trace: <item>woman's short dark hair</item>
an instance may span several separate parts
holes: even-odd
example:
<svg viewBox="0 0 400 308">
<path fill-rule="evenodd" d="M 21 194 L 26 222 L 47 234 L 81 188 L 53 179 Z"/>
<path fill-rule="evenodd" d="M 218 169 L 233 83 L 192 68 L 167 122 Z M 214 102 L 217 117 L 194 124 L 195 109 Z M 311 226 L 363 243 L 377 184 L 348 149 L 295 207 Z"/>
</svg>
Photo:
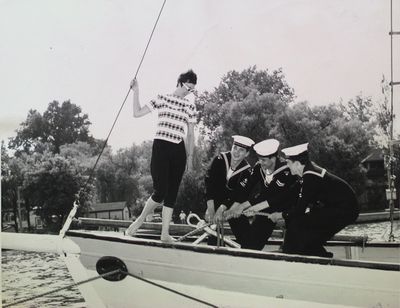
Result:
<svg viewBox="0 0 400 308">
<path fill-rule="evenodd" d="M 190 70 L 186 72 L 179 75 L 177 82 L 177 86 L 182 86 L 182 83 L 188 83 L 197 84 L 197 75 L 192 71 L 194 70 Z"/>
</svg>

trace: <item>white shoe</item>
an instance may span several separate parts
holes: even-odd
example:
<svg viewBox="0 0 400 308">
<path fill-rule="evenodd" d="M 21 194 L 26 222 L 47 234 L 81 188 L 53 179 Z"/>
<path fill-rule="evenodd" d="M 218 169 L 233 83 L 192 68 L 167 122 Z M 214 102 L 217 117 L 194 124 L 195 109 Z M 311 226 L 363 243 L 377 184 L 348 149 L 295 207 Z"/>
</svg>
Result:
<svg viewBox="0 0 400 308">
<path fill-rule="evenodd" d="M 176 239 L 169 235 L 161 235 L 160 240 L 165 243 L 172 243 L 176 242 Z"/>
<path fill-rule="evenodd" d="M 125 231 L 125 235 L 130 236 L 134 236 L 139 228 L 140 227 L 136 225 L 134 221 Z"/>
</svg>

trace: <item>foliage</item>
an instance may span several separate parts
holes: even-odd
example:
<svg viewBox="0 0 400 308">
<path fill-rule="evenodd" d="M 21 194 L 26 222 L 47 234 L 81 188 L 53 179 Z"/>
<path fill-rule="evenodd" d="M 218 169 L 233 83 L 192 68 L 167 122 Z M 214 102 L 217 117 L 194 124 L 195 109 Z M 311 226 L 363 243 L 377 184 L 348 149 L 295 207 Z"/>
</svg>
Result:
<svg viewBox="0 0 400 308">
<path fill-rule="evenodd" d="M 54 230 L 59 230 L 64 219 L 71 209 L 75 201 L 82 205 L 88 205 L 87 201 L 91 200 L 92 192 L 93 188 L 91 184 L 85 185 L 87 178 L 86 173 L 88 169 L 83 166 L 78 159 L 49 152 L 43 153 L 35 153 L 26 157 L 26 162 L 24 168 L 24 173 L 23 192 L 24 196 L 30 200 L 31 206 L 36 208 L 36 214 L 40 215 L 49 227 L 54 224 L 54 220 L 55 216 L 57 219 Z M 86 190 L 81 190 L 84 186 Z"/>
<path fill-rule="evenodd" d="M 22 173 L 23 164 L 20 160 L 9 156 L 5 147 L 4 142 L 2 142 L 1 145 L 1 194 L 2 218 L 6 210 L 11 210 L 14 214 L 14 222 L 15 228 L 18 232 L 19 227 L 17 221 L 17 193 L 18 187 L 22 186 L 23 178 L 23 171 Z"/>
<path fill-rule="evenodd" d="M 221 81 L 218 87 L 211 92 L 205 91 L 196 101 L 196 105 L 198 112 L 200 122 L 202 126 L 202 133 L 208 135 L 211 141 L 215 136 L 214 132 L 220 127 L 225 117 L 225 108 L 221 108 L 224 104 L 233 103 L 241 104 L 244 100 L 250 96 L 254 97 L 266 94 L 273 94 L 278 97 L 283 101 L 288 102 L 292 101 L 294 97 L 294 90 L 288 86 L 281 69 L 274 71 L 270 74 L 268 70 L 257 70 L 256 65 L 240 72 L 234 71 L 229 71 L 226 75 L 222 77 Z"/>
<path fill-rule="evenodd" d="M 103 157 L 96 171 L 98 197 L 100 202 L 104 202 L 127 201 L 128 205 L 134 204 L 136 202 L 136 198 L 138 191 L 138 175 L 137 171 L 138 167 L 138 149 L 135 145 L 128 149 L 121 149 L 114 156 L 110 153 L 106 153 Z"/>
<path fill-rule="evenodd" d="M 376 115 L 378 126 L 382 134 L 388 139 L 390 138 L 391 134 L 391 125 L 395 118 L 395 116 L 392 112 L 389 100 L 390 94 L 390 85 L 386 80 L 384 76 L 381 82 L 382 93 L 383 95 L 383 101 L 379 102 L 378 109 L 376 112 L 377 116 Z"/>
<path fill-rule="evenodd" d="M 257 142 L 269 138 L 277 138 L 281 143 L 281 148 L 309 141 L 312 159 L 334 173 L 349 181 L 360 193 L 365 188 L 365 170 L 360 166 L 361 162 L 371 151 L 375 122 L 370 120 L 373 114 L 371 99 L 358 96 L 349 101 L 347 105 L 339 104 L 333 104 L 328 106 L 310 107 L 307 102 L 293 103 L 293 91 L 285 82 L 283 73 L 275 74 L 275 78 L 271 78 L 267 71 L 257 71 L 255 67 L 239 73 L 233 71 L 224 76 L 220 86 L 210 93 L 205 93 L 198 103 L 200 110 L 200 122 L 205 128 L 202 132 L 204 138 L 210 140 L 209 160 L 221 150 L 229 150 L 232 140 L 231 136 L 237 134 L 248 136 Z M 254 158 L 249 160 L 254 162 Z"/>
<path fill-rule="evenodd" d="M 225 116 L 221 120 L 221 127 L 223 127 L 222 139 L 226 142 L 227 140 L 229 149 L 232 142 L 232 135 L 238 134 L 242 135 L 249 136 L 256 142 L 261 141 L 276 134 L 277 117 L 284 112 L 287 106 L 286 102 L 284 101 L 278 96 L 274 94 L 268 94 L 258 95 L 254 92 L 253 92 L 242 101 L 244 102 L 229 102 L 222 106 L 221 108 Z"/>
<path fill-rule="evenodd" d="M 69 101 L 65 101 L 60 105 L 56 100 L 49 104 L 47 109 L 42 115 L 36 110 L 30 110 L 27 117 L 26 121 L 22 122 L 20 127 L 17 131 L 16 137 L 10 139 L 9 147 L 17 151 L 17 153 L 23 152 L 27 153 L 40 152 L 44 153 L 44 149 L 40 149 L 40 145 L 44 144 L 48 144 L 53 153 L 59 153 L 61 145 L 70 144 L 80 141 L 94 144 L 94 139 L 89 134 L 89 128 L 90 122 L 87 114 L 82 114 L 81 108 Z"/>
<path fill-rule="evenodd" d="M 357 119 L 363 123 L 369 123 L 374 124 L 370 122 L 374 117 L 373 102 L 371 97 L 364 97 L 361 95 L 357 95 L 356 97 L 348 101 L 347 104 L 339 104 L 342 111 L 347 120 L 353 119 Z"/>
<path fill-rule="evenodd" d="M 318 106 L 311 108 L 307 103 L 303 102 L 294 105 L 287 109 L 286 113 L 279 119 L 279 125 L 283 142 L 283 146 L 290 146 L 306 142 L 309 142 L 310 155 L 312 159 L 335 174 L 347 180 L 359 193 L 363 191 L 366 182 L 365 171 L 360 165 L 361 161 L 368 155 L 371 150 L 370 140 L 372 139 L 372 135 L 370 131 L 365 130 L 362 122 L 356 118 L 352 118 L 347 120 L 340 106 L 332 104 L 328 106 Z"/>
<path fill-rule="evenodd" d="M 182 180 L 182 181 L 177 199 L 176 206 L 174 210 L 174 213 L 177 217 L 182 209 L 186 213 L 190 212 L 196 213 L 201 215 L 205 212 L 206 206 L 205 194 L 204 175 L 204 171 L 199 173 L 194 171 L 190 172 L 186 172 Z"/>
<path fill-rule="evenodd" d="M 105 202 L 126 201 L 131 208 L 132 214 L 136 216 L 140 213 L 145 203 L 152 191 L 152 181 L 150 173 L 150 165 L 152 142 L 147 141 L 138 146 L 134 144 L 129 148 L 120 149 L 115 155 L 108 151 L 103 156 L 96 171 L 96 182 L 97 200 L 100 202 Z"/>
</svg>

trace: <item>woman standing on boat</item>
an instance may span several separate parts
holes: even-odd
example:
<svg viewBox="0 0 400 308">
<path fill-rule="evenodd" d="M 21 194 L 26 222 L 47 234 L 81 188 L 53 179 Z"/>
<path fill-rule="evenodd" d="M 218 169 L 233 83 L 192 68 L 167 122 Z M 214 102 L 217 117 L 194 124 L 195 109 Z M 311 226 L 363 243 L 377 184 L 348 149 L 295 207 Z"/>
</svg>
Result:
<svg viewBox="0 0 400 308">
<path fill-rule="evenodd" d="M 297 203 L 290 211 L 284 214 L 287 224 L 287 230 L 285 236 L 283 248 L 283 252 L 288 253 L 297 254 L 314 255 L 326 257 L 333 257 L 332 253 L 327 252 L 323 246 L 332 236 L 348 225 L 354 223 L 358 217 L 359 211 L 357 199 L 354 191 L 347 182 L 310 161 L 308 154 L 308 143 L 307 143 L 281 150 L 285 153 L 287 159 L 287 163 L 292 173 L 301 177 L 302 184 Z"/>
<path fill-rule="evenodd" d="M 251 139 L 243 136 L 235 135 L 233 139 L 232 149 L 228 152 L 222 152 L 214 158 L 206 174 L 205 183 L 206 190 L 207 208 L 205 218 L 208 222 L 219 223 L 224 221 L 224 213 L 238 198 L 243 192 L 246 184 L 251 173 L 251 167 L 245 158 L 249 155 L 250 150 L 255 141 Z M 214 244 L 211 239 L 208 244 Z"/>
<path fill-rule="evenodd" d="M 141 117 L 153 111 L 158 111 L 158 117 L 156 134 L 153 142 L 151 162 L 151 173 L 153 181 L 153 193 L 147 201 L 140 215 L 129 227 L 125 233 L 133 236 L 143 223 L 147 215 L 154 211 L 157 206 L 163 205 L 162 212 L 162 223 L 161 240 L 165 242 L 170 242 L 174 240 L 169 234 L 169 227 L 172 216 L 175 203 L 181 180 L 187 163 L 188 171 L 192 170 L 192 158 L 194 146 L 195 105 L 186 98 L 189 93 L 193 92 L 197 83 L 197 76 L 191 69 L 178 77 L 177 86 L 173 94 L 163 95 L 158 95 L 156 99 L 152 100 L 141 108 L 139 100 L 139 88 L 137 80 L 131 81 L 131 87 L 134 93 L 133 98 L 133 113 L 134 117 Z"/>
<path fill-rule="evenodd" d="M 287 210 L 291 205 L 294 200 L 294 195 L 297 179 L 291 173 L 286 163 L 279 158 L 279 141 L 275 139 L 268 139 L 258 143 L 253 147 L 258 157 L 258 161 L 254 167 L 252 174 L 246 186 L 247 201 L 240 204 L 235 204 L 226 214 L 235 217 L 229 220 L 236 237 L 243 238 L 241 244 L 242 248 L 261 250 L 263 249 L 272 233 L 277 221 L 282 218 L 282 212 Z M 252 216 L 256 215 L 252 225 L 246 216 Z M 260 211 L 263 214 L 272 214 L 268 217 L 265 215 L 257 215 Z"/>
</svg>

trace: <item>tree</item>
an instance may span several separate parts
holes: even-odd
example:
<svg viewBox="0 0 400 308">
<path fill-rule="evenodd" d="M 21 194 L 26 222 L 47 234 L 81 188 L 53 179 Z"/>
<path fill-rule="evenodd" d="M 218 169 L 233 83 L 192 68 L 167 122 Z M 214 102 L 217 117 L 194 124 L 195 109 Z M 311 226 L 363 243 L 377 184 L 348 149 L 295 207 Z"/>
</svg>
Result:
<svg viewBox="0 0 400 308">
<path fill-rule="evenodd" d="M 2 215 L 2 219 L 6 209 L 7 210 L 11 210 L 13 213 L 15 230 L 19 233 L 19 226 L 17 220 L 18 215 L 17 212 L 17 193 L 18 187 L 22 186 L 23 180 L 23 163 L 21 159 L 10 157 L 8 154 L 3 141 L 1 143 L 1 193 Z"/>
<path fill-rule="evenodd" d="M 181 210 L 183 210 L 186 212 L 191 211 L 200 215 L 204 213 L 206 209 L 205 190 L 204 179 L 205 173 L 204 171 L 200 173 L 193 171 L 185 173 L 181 184 L 174 211 L 175 216 L 178 216 Z"/>
<path fill-rule="evenodd" d="M 279 120 L 279 128 L 281 132 L 282 140 L 282 146 L 289 146 L 305 142 L 309 142 L 310 155 L 312 160 L 331 171 L 335 174 L 347 180 L 356 189 L 359 195 L 364 190 L 366 181 L 365 172 L 360 166 L 361 160 L 368 155 L 371 149 L 372 132 L 365 129 L 362 122 L 358 118 L 346 119 L 342 109 L 339 105 L 332 104 L 328 106 L 318 106 L 311 108 L 306 102 L 302 102 L 289 107 Z"/>
<path fill-rule="evenodd" d="M 97 195 L 100 202 L 126 201 L 129 206 L 133 207 L 134 212 L 138 212 L 134 209 L 137 204 L 139 208 L 148 197 L 152 189 L 152 182 L 150 176 L 150 172 L 151 142 L 143 142 L 140 146 L 134 145 L 126 149 L 120 149 L 115 155 L 109 151 L 105 153 L 96 171 L 96 177 Z"/>
<path fill-rule="evenodd" d="M 389 142 L 394 142 L 390 139 L 400 140 L 400 134 L 396 135 L 398 136 L 393 135 L 392 130 L 394 124 L 395 116 L 392 112 L 392 107 L 389 101 L 390 94 L 391 88 L 388 82 L 386 80 L 384 75 L 381 84 L 382 92 L 383 96 L 383 100 L 379 103 L 377 113 L 377 120 L 381 139 L 380 139 L 382 148 L 383 147 L 385 155 L 385 165 L 386 171 L 389 171 L 390 177 L 394 178 L 394 185 L 397 191 L 397 207 L 400 207 L 400 144 L 393 144 L 391 149 L 393 150 L 391 152 Z M 389 178 L 387 178 L 387 183 L 389 183 Z"/>
<path fill-rule="evenodd" d="M 347 120 L 353 119 L 357 119 L 361 122 L 365 124 L 366 123 L 374 124 L 370 121 L 375 119 L 374 118 L 373 102 L 371 97 L 364 97 L 361 95 L 357 95 L 355 98 L 351 99 L 345 104 L 338 104 L 346 117 Z"/>
<path fill-rule="evenodd" d="M 294 91 L 287 83 L 281 69 L 269 73 L 268 70 L 257 70 L 256 65 L 240 72 L 234 71 L 229 71 L 221 80 L 220 85 L 211 92 L 205 91 L 196 101 L 196 105 L 199 115 L 199 119 L 203 126 L 203 133 L 212 135 L 212 132 L 218 128 L 224 117 L 224 112 L 223 105 L 231 102 L 242 103 L 249 95 L 256 96 L 261 96 L 264 94 L 274 94 L 284 101 L 289 102 L 293 100 L 294 96 Z"/>
<path fill-rule="evenodd" d="M 17 153 L 23 152 L 27 153 L 38 152 L 43 152 L 40 145 L 48 143 L 53 153 L 59 153 L 61 145 L 70 144 L 80 141 L 87 142 L 94 145 L 95 141 L 89 134 L 89 127 L 91 123 L 88 118 L 88 114 L 82 114 L 81 108 L 69 101 L 63 102 L 61 106 L 57 101 L 53 101 L 49 105 L 47 109 L 42 116 L 37 110 L 30 110 L 27 117 L 26 121 L 22 122 L 20 127 L 17 131 L 17 136 L 10 139 L 9 147 L 17 151 Z"/>
<path fill-rule="evenodd" d="M 391 125 L 395 119 L 395 115 L 391 113 L 391 108 L 389 100 L 390 94 L 390 84 L 387 82 L 384 75 L 381 83 L 381 87 L 383 96 L 383 100 L 379 102 L 378 107 L 376 111 L 377 117 L 376 115 L 378 125 L 380 132 L 384 137 L 386 142 L 385 146 L 387 147 L 387 141 L 390 137 L 391 133 Z"/>
<path fill-rule="evenodd" d="M 284 110 L 289 103 L 292 102 L 294 95 L 294 90 L 288 86 L 281 69 L 270 73 L 266 70 L 258 70 L 254 66 L 241 72 L 231 71 L 222 77 L 220 85 L 211 92 L 204 92 L 195 103 L 199 112 L 199 120 L 201 128 L 201 134 L 207 137 L 211 145 L 209 155 L 209 159 L 222 148 L 226 149 L 231 143 L 231 136 L 235 134 L 241 134 L 249 136 L 260 141 L 275 134 L 275 120 Z"/>
<path fill-rule="evenodd" d="M 86 187 L 87 177 L 87 168 L 78 159 L 70 157 L 66 157 L 61 154 L 54 154 L 47 151 L 43 153 L 37 153 L 27 156 L 26 164 L 24 170 L 23 192 L 25 197 L 29 198 L 31 206 L 36 207 L 36 212 L 46 223 L 53 231 L 58 231 L 61 227 L 64 219 L 70 211 L 74 203 L 77 202 L 81 205 L 81 211 L 85 206 L 89 205 L 88 201 L 92 198 L 93 185 L 89 183 Z M 56 223 L 53 218 L 57 219 Z"/>
</svg>

